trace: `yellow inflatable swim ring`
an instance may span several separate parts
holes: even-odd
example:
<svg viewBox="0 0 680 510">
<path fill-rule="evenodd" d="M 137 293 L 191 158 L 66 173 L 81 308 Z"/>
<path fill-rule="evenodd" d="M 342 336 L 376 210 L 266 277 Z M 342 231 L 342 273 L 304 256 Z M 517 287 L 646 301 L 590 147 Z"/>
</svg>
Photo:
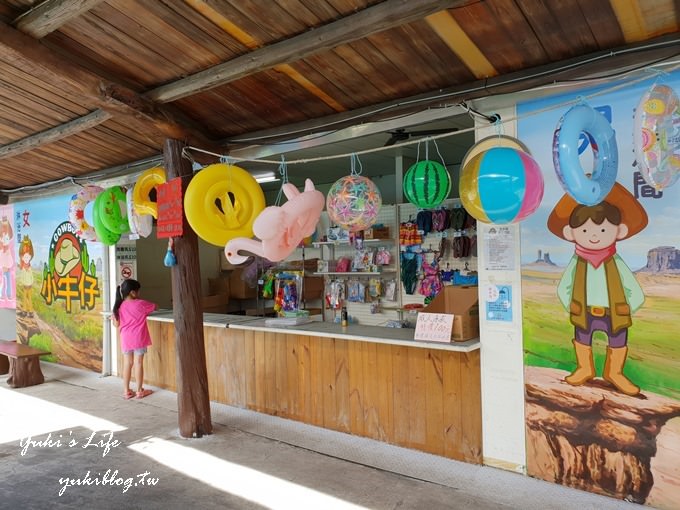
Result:
<svg viewBox="0 0 680 510">
<path fill-rule="evenodd" d="M 255 219 L 265 207 L 265 198 L 262 189 L 249 172 L 237 166 L 218 163 L 204 168 L 195 175 L 187 187 L 184 199 L 185 214 L 189 223 L 198 236 L 210 243 L 221 247 L 236 236 L 249 238 L 253 236 L 252 226 Z"/>
<path fill-rule="evenodd" d="M 157 204 L 151 201 L 149 196 L 151 191 L 161 184 L 166 183 L 166 174 L 163 168 L 159 167 L 154 167 L 143 172 L 138 179 L 133 189 L 133 203 L 137 214 L 142 215 L 147 214 L 157 218 L 158 215 Z"/>
</svg>

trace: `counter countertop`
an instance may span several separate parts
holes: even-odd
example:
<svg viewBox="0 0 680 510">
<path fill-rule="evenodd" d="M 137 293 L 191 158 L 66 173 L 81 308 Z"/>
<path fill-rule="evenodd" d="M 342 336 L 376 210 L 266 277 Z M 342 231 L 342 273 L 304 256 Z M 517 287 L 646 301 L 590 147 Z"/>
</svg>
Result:
<svg viewBox="0 0 680 510">
<path fill-rule="evenodd" d="M 204 326 L 226 327 L 233 323 L 239 323 L 255 321 L 260 319 L 260 317 L 247 316 L 243 315 L 222 314 L 214 313 L 203 313 L 203 322 Z M 149 320 L 164 322 L 173 322 L 173 310 L 162 309 L 161 310 L 157 310 L 148 316 Z"/>
<path fill-rule="evenodd" d="M 264 318 L 251 316 L 208 313 L 203 313 L 203 325 L 207 326 L 270 332 L 352 340 L 435 349 L 463 352 L 471 352 L 479 349 L 481 345 L 478 338 L 462 342 L 442 343 L 437 342 L 417 341 L 413 339 L 415 329 L 405 328 L 390 328 L 379 326 L 358 325 L 352 324 L 344 327 L 336 323 L 318 321 L 292 326 L 267 326 Z M 151 320 L 165 322 L 173 322 L 173 310 L 157 310 L 147 317 Z"/>
<path fill-rule="evenodd" d="M 480 348 L 480 343 L 478 338 L 462 342 L 443 343 L 435 342 L 417 341 L 413 339 L 415 329 L 403 328 L 390 328 L 378 326 L 358 325 L 349 325 L 345 327 L 335 323 L 316 321 L 294 326 L 266 326 L 265 319 L 259 317 L 254 320 L 229 323 L 228 327 L 233 329 L 252 330 L 287 334 L 291 334 L 352 340 L 435 349 L 463 352 L 471 352 Z"/>
</svg>

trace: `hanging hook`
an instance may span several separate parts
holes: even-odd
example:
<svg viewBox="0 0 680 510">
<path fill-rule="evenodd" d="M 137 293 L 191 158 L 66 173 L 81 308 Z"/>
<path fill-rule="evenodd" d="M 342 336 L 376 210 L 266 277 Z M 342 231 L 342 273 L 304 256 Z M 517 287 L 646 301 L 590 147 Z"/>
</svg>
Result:
<svg viewBox="0 0 680 510">
<path fill-rule="evenodd" d="M 281 161 L 278 168 L 278 171 L 281 176 L 281 186 L 276 197 L 274 206 L 279 206 L 283 195 L 284 186 L 288 181 L 287 164 L 285 160 L 285 156 L 281 154 Z"/>
<path fill-rule="evenodd" d="M 352 175 L 361 175 L 363 169 L 362 168 L 361 162 L 357 155 L 353 152 L 350 156 L 351 174 Z M 357 162 L 358 164 L 358 171 L 357 168 Z"/>
</svg>

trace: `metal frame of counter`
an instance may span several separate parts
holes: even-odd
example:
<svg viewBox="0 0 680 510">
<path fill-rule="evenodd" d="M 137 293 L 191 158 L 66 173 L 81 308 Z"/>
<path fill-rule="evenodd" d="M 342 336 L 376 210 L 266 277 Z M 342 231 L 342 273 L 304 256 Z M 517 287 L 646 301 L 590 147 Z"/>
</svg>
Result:
<svg viewBox="0 0 680 510">
<path fill-rule="evenodd" d="M 269 414 L 464 461 L 482 464 L 482 433 L 479 341 L 475 340 L 447 344 L 413 341 L 413 330 L 354 325 L 343 327 L 338 324 L 317 322 L 293 326 L 267 327 L 263 318 L 212 314 L 205 314 L 204 319 L 204 335 L 210 399 L 225 404 Z M 149 384 L 176 390 L 175 335 L 171 311 L 148 317 L 153 344 L 145 358 L 145 379 Z"/>
</svg>

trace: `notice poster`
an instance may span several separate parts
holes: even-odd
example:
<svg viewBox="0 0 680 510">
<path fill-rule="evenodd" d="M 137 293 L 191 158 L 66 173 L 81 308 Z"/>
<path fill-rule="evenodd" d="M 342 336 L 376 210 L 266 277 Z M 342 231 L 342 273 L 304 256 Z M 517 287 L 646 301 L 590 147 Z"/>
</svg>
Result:
<svg viewBox="0 0 680 510">
<path fill-rule="evenodd" d="M 512 322 L 513 318 L 512 303 L 512 287 L 509 285 L 495 285 L 491 284 L 486 287 L 485 296 L 486 294 L 486 319 L 490 321 Z"/>
<path fill-rule="evenodd" d="M 414 340 L 419 340 L 441 342 L 450 343 L 451 339 L 454 315 L 452 314 L 428 313 L 420 312 L 418 314 L 414 336 Z"/>
<path fill-rule="evenodd" d="M 513 271 L 515 268 L 515 232 L 513 227 L 507 226 L 491 225 L 485 227 L 484 233 L 485 245 L 485 269 L 492 271 Z"/>
</svg>

